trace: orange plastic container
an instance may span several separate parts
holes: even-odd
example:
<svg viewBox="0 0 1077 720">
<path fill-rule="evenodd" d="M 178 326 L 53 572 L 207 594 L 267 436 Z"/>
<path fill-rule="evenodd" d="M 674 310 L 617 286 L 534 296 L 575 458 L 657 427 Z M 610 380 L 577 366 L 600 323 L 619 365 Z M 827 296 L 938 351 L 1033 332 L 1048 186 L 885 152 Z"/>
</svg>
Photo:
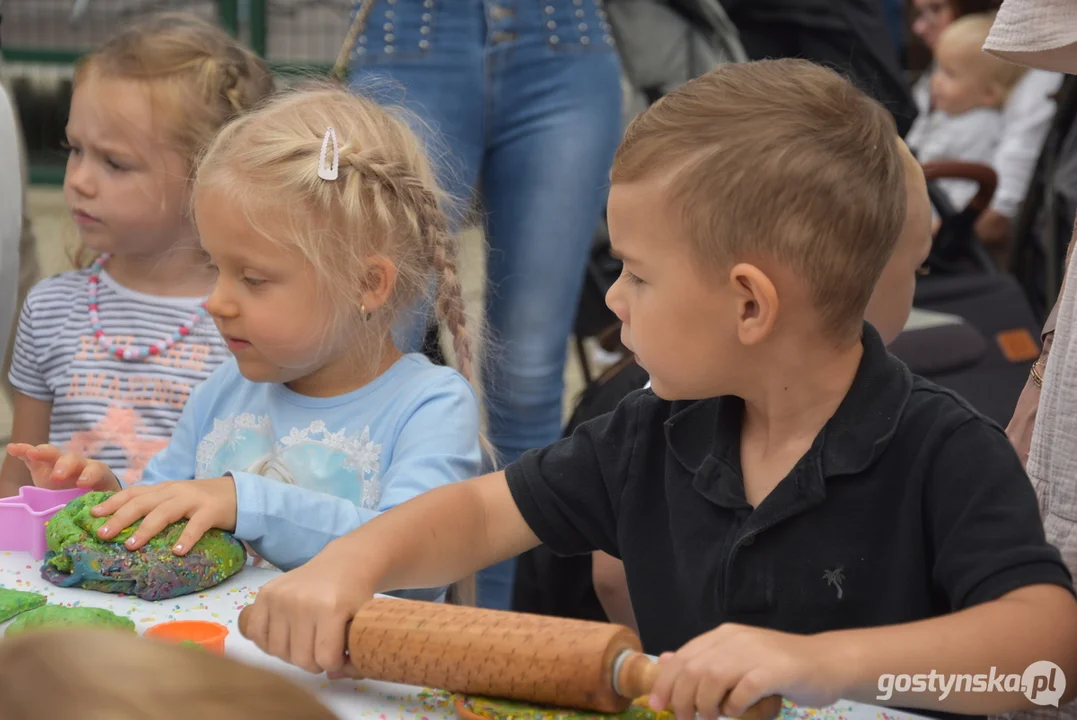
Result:
<svg viewBox="0 0 1077 720">
<path fill-rule="evenodd" d="M 205 649 L 222 655 L 225 650 L 225 640 L 230 631 L 224 625 L 207 621 L 170 621 L 153 626 L 146 630 L 144 636 L 172 643 L 195 643 Z"/>
</svg>

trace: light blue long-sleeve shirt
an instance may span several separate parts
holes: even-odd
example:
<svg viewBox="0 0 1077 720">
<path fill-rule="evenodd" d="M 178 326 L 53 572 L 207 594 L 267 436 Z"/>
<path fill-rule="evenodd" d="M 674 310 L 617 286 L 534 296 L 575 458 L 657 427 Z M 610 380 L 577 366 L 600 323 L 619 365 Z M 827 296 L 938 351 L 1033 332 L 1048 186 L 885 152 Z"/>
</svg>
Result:
<svg viewBox="0 0 1077 720">
<path fill-rule="evenodd" d="M 279 384 L 250 382 L 241 375 L 234 359 L 226 362 L 192 392 L 169 444 L 146 466 L 140 483 L 232 476 L 237 498 L 236 536 L 272 565 L 287 571 L 308 561 L 328 544 L 385 511 L 438 486 L 479 475 L 481 468 L 479 405 L 471 386 L 455 370 L 434 365 L 421 354 L 407 354 L 370 384 L 342 396 L 321 399 L 300 395 Z M 441 595 L 443 588 L 407 596 L 432 598 Z"/>
</svg>

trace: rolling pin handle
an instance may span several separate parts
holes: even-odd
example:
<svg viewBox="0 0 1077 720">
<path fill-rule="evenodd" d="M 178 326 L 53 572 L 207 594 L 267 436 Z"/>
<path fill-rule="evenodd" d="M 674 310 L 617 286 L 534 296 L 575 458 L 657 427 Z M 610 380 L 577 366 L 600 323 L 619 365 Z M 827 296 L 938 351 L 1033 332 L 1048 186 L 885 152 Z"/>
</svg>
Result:
<svg viewBox="0 0 1077 720">
<path fill-rule="evenodd" d="M 644 654 L 627 649 L 616 658 L 613 671 L 614 688 L 618 695 L 627 698 L 634 699 L 650 694 L 661 667 Z M 780 714 L 782 707 L 782 698 L 777 694 L 762 699 L 747 710 L 738 720 L 772 720 Z"/>
<path fill-rule="evenodd" d="M 649 694 L 660 671 L 660 666 L 644 654 L 631 650 L 626 650 L 616 658 L 613 673 L 614 690 L 622 697 L 633 699 Z"/>
</svg>

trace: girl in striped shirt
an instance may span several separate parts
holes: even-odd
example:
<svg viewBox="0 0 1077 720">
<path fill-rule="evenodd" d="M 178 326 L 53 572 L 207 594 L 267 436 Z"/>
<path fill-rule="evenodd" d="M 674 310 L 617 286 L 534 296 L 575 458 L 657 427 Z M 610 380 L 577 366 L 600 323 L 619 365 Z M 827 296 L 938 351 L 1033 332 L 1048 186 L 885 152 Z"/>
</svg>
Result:
<svg viewBox="0 0 1077 720">
<path fill-rule="evenodd" d="M 190 210 L 190 177 L 196 158 L 222 125 L 272 93 L 274 81 L 265 63 L 218 28 L 189 15 L 162 14 L 131 27 L 85 58 L 77 68 L 66 135 L 70 148 L 63 193 L 78 228 L 83 268 L 42 280 L 30 293 L 21 311 L 10 378 L 15 390 L 12 452 L 45 443 L 108 463 L 125 484 L 137 483 L 150 457 L 166 446 L 190 393 L 229 355 L 204 306 L 215 279 L 202 251 Z M 9 454 L 0 470 L 0 496 L 12 495 L 33 481 L 23 461 Z"/>
</svg>

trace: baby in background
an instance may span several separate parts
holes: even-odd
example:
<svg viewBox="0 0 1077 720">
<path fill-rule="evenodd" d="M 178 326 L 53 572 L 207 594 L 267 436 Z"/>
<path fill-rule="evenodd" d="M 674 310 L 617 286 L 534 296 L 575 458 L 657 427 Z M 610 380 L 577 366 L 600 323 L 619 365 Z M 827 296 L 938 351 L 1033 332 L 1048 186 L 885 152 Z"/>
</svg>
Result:
<svg viewBox="0 0 1077 720">
<path fill-rule="evenodd" d="M 932 112 L 919 117 L 907 135 L 907 143 L 921 163 L 944 160 L 977 163 L 991 166 L 1000 141 L 1003 126 L 1001 110 L 1010 92 L 1024 74 L 1024 68 L 1005 62 L 981 50 L 995 17 L 991 13 L 965 15 L 947 27 L 940 37 L 936 47 L 936 68 L 931 78 Z M 937 183 L 957 212 L 963 210 L 978 190 L 976 183 L 968 180 L 944 180 Z"/>
</svg>

